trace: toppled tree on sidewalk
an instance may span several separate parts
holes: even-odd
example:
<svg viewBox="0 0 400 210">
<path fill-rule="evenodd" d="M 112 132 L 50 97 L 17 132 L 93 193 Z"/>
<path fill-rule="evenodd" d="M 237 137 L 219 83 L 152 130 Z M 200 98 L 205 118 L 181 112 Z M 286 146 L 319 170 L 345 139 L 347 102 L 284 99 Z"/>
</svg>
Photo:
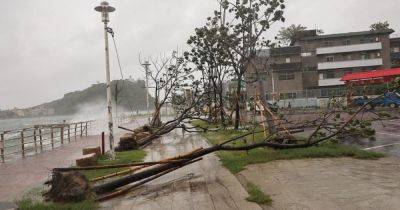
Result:
<svg viewBox="0 0 400 210">
<path fill-rule="evenodd" d="M 60 197 L 67 201 L 79 199 L 83 195 L 89 195 L 93 192 L 96 196 L 96 200 L 101 201 L 113 198 L 117 196 L 122 195 L 138 187 L 159 177 L 185 166 L 201 160 L 205 155 L 219 151 L 246 151 L 265 147 L 278 149 L 304 148 L 313 146 L 332 139 L 342 133 L 348 131 L 349 125 L 353 123 L 357 116 L 367 111 L 365 105 L 357 110 L 347 121 L 337 127 L 332 127 L 332 118 L 338 110 L 332 110 L 314 126 L 316 130 L 306 139 L 287 136 L 285 132 L 279 131 L 276 133 L 269 134 L 261 142 L 249 142 L 243 143 L 243 138 L 259 133 L 264 132 L 264 130 L 246 132 L 239 136 L 227 140 L 214 146 L 207 148 L 199 148 L 191 152 L 167 159 L 154 162 L 134 163 L 115 165 L 86 167 L 64 168 L 57 168 L 53 170 L 53 179 L 48 183 L 51 183 L 51 188 L 49 192 L 45 194 L 47 199 L 53 201 L 60 201 Z M 105 168 L 122 168 L 124 167 L 131 167 L 131 173 L 120 178 L 113 176 L 107 177 L 113 179 L 94 185 L 89 188 L 80 188 L 77 195 L 60 191 L 64 183 L 57 180 L 64 180 L 71 176 L 73 171 L 80 171 L 93 170 Z M 85 186 L 89 186 L 89 183 L 74 182 L 70 182 L 69 187 L 64 189 L 78 189 L 73 185 Z M 184 128 L 189 131 L 191 128 Z M 241 142 L 241 144 L 236 143 Z"/>
</svg>

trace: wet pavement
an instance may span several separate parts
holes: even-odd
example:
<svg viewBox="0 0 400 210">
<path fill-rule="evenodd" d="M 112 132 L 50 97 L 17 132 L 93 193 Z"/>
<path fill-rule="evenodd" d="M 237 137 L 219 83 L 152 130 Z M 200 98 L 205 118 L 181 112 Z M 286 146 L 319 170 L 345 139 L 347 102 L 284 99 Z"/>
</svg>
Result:
<svg viewBox="0 0 400 210">
<path fill-rule="evenodd" d="M 216 209 L 220 210 L 237 209 L 262 209 L 256 204 L 248 202 L 244 199 L 249 196 L 236 177 L 223 167 L 215 154 L 206 155 L 201 161 L 185 167 L 159 178 L 136 190 L 122 198 L 115 199 L 101 204 L 104 209 L 119 209 L 123 210 L 130 209 L 149 209 L 153 210 L 176 209 Z M 147 154 L 146 161 L 154 161 L 186 153 L 195 149 L 209 146 L 201 136 L 197 135 L 187 135 L 183 136 L 176 133 L 171 133 L 154 142 L 153 144 L 146 148 Z"/>
<path fill-rule="evenodd" d="M 49 178 L 52 168 L 57 167 L 67 167 L 73 165 L 76 159 L 82 156 L 82 148 L 86 147 L 101 146 L 101 136 L 90 136 L 88 137 L 77 138 L 77 140 L 52 150 L 46 151 L 42 153 L 22 159 L 11 160 L 4 163 L 0 164 L 0 201 L 13 201 L 21 196 L 32 188 L 37 187 L 42 187 L 42 183 Z"/>
<path fill-rule="evenodd" d="M 400 209 L 400 159 L 395 157 L 390 157 L 377 160 L 361 160 L 350 158 L 315 159 L 275 161 L 268 163 L 248 166 L 245 171 L 240 172 L 239 176 L 243 176 L 248 180 L 259 186 L 263 192 L 270 195 L 273 201 L 272 206 L 267 209 L 286 210 L 323 210 L 374 210 L 379 209 L 392 210 L 396 210 Z"/>
<path fill-rule="evenodd" d="M 389 156 L 393 156 L 400 157 L 400 119 L 396 119 L 392 120 L 374 121 L 372 126 L 376 131 L 375 137 L 371 138 L 356 139 L 350 140 L 345 140 L 344 144 L 356 146 L 365 150 L 377 151 L 385 154 Z"/>
<path fill-rule="evenodd" d="M 89 147 L 96 147 L 101 146 L 101 135 L 92 135 L 87 137 L 79 137 L 75 139 L 73 138 L 70 143 L 67 143 L 59 147 L 49 150 L 44 151 L 35 155 L 31 155 L 24 158 L 17 158 L 12 160 L 8 160 L 4 163 L 0 163 L 0 210 L 7 209 L 11 202 L 18 199 L 33 188 L 43 188 L 43 183 L 48 180 L 51 174 L 51 170 L 56 167 L 68 167 L 74 165 L 76 159 L 82 156 L 82 148 Z M 140 123 L 146 119 L 137 119 L 130 124 L 125 124 L 126 127 L 137 127 Z M 116 130 L 116 142 L 118 142 L 119 137 L 122 133 L 122 130 Z M 108 146 L 106 142 L 106 150 Z M 106 141 L 108 138 L 106 135 Z"/>
</svg>

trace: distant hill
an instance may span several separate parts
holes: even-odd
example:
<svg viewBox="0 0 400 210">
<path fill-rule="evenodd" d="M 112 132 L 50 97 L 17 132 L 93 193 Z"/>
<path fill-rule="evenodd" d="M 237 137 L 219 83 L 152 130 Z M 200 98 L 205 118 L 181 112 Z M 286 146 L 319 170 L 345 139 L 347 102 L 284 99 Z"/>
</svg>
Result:
<svg viewBox="0 0 400 210">
<path fill-rule="evenodd" d="M 86 89 L 65 94 L 63 98 L 47 103 L 30 108 L 16 110 L 18 109 L 0 112 L 0 118 L 28 117 L 37 116 L 62 115 L 70 115 L 78 113 L 85 107 L 87 109 L 93 109 L 90 107 L 99 106 L 106 106 L 106 83 L 97 83 L 99 84 L 94 84 L 90 87 Z M 117 98 L 118 102 L 118 109 L 124 109 L 124 111 L 146 110 L 146 95 L 145 82 L 142 80 L 133 81 L 127 80 L 116 80 L 111 83 L 113 106 L 115 106 L 116 97 L 115 96 L 115 92 L 118 92 Z M 150 97 L 150 106 L 153 107 L 154 98 Z M 118 90 L 116 91 L 116 85 Z"/>
</svg>

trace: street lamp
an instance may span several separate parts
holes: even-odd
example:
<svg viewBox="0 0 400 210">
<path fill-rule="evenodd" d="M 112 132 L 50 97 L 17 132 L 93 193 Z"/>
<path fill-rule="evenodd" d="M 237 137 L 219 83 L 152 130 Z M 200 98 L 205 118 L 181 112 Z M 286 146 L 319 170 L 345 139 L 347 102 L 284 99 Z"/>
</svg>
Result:
<svg viewBox="0 0 400 210">
<path fill-rule="evenodd" d="M 105 57 L 107 85 L 107 95 L 108 117 L 109 139 L 110 146 L 110 150 L 112 158 L 115 158 L 114 149 L 113 123 L 112 110 L 111 88 L 110 83 L 111 83 L 110 74 L 109 53 L 108 32 L 108 27 L 107 25 L 109 21 L 109 13 L 114 12 L 116 8 L 109 6 L 109 2 L 103 1 L 100 6 L 95 7 L 96 12 L 101 12 L 102 16 L 102 21 L 104 24 L 105 49 Z"/>
<path fill-rule="evenodd" d="M 144 61 L 146 62 L 141 65 L 144 66 L 146 73 L 146 82 L 145 80 L 146 84 L 146 104 L 148 119 L 148 123 L 150 124 L 149 107 L 149 78 L 150 70 L 149 68 L 151 64 L 150 65 L 149 61 Z"/>
</svg>

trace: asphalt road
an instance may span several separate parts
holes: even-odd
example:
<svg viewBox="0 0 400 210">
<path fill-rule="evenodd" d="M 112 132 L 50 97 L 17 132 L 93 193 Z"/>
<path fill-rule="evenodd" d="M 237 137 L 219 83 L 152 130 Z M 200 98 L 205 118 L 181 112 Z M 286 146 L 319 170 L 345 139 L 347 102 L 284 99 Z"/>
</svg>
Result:
<svg viewBox="0 0 400 210">
<path fill-rule="evenodd" d="M 400 157 L 400 119 L 394 119 L 396 120 L 391 120 L 377 121 L 373 122 L 373 126 L 376 130 L 376 134 L 374 138 L 370 138 L 353 140 L 345 140 L 344 144 L 354 145 L 363 149 L 368 150 L 380 152 L 384 153 L 390 156 Z"/>
</svg>

